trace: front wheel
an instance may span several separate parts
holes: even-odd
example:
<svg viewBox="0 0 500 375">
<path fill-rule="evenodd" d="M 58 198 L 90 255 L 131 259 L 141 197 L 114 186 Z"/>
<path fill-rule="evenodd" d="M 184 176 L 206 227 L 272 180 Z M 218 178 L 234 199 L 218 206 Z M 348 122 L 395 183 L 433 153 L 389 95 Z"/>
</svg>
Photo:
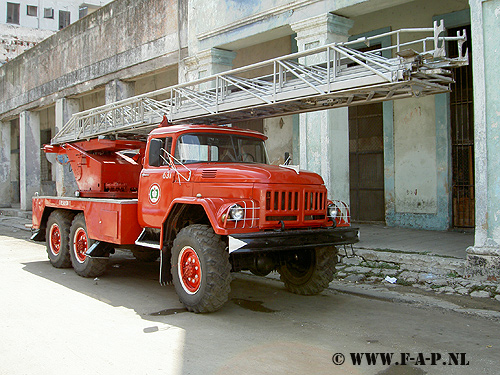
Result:
<svg viewBox="0 0 500 375">
<path fill-rule="evenodd" d="M 86 224 L 84 214 L 80 213 L 74 217 L 69 234 L 70 248 L 70 255 L 72 266 L 77 274 L 84 277 L 94 277 L 102 275 L 105 271 L 109 258 L 92 258 L 87 256 L 86 252 L 95 241 L 88 237 Z"/>
<path fill-rule="evenodd" d="M 171 266 L 172 266 L 173 283 L 180 300 L 188 310 L 197 313 L 213 312 L 221 308 L 228 299 L 231 279 L 229 257 L 226 247 L 220 236 L 215 234 L 211 226 L 196 224 L 184 228 L 180 231 L 173 242 Z"/>
<path fill-rule="evenodd" d="M 329 247 L 319 247 L 313 250 L 306 250 L 290 253 L 283 265 L 277 268 L 282 282 L 284 282 L 286 289 L 293 293 L 303 295 L 313 295 L 318 293 L 325 289 L 333 279 L 337 260 L 337 249 L 333 246 Z"/>
</svg>

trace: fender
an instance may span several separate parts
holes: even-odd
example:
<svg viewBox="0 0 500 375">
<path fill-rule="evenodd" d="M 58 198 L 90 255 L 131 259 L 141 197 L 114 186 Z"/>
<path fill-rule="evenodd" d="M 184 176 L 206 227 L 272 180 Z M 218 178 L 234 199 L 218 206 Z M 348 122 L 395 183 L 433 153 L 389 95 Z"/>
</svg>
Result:
<svg viewBox="0 0 500 375">
<path fill-rule="evenodd" d="M 190 206 L 201 206 L 209 220 L 212 227 L 217 234 L 222 235 L 226 235 L 230 232 L 218 222 L 218 218 L 230 206 L 237 202 L 241 202 L 241 199 L 204 198 L 190 197 L 183 197 L 172 200 L 170 206 L 162 220 L 162 224 L 160 232 L 161 255 L 160 262 L 160 275 L 159 280 L 161 285 L 169 284 L 172 280 L 171 265 L 170 259 L 171 255 L 171 246 L 174 241 L 172 228 L 174 227 L 184 211 L 185 207 Z M 254 227 L 253 231 L 257 230 Z"/>
<path fill-rule="evenodd" d="M 177 217 L 183 212 L 179 212 L 176 208 L 185 205 L 195 205 L 202 206 L 209 220 L 212 227 L 217 234 L 222 235 L 226 235 L 228 234 L 226 229 L 220 226 L 217 219 L 216 213 L 219 212 L 220 207 L 231 202 L 235 201 L 235 199 L 207 198 L 185 197 L 177 198 L 172 201 L 161 223 L 163 223 L 160 234 L 160 244 L 173 240 L 169 238 L 165 233 L 175 220 L 176 215 Z"/>
<path fill-rule="evenodd" d="M 203 199 L 188 197 L 183 198 L 177 198 L 172 201 L 162 221 L 162 226 L 160 232 L 160 244 L 161 248 L 160 255 L 160 270 L 159 281 L 162 286 L 172 282 L 171 264 L 170 260 L 171 254 L 171 245 L 173 241 L 172 231 L 171 229 L 179 219 L 187 205 L 195 205 L 203 207 L 203 209 L 215 231 L 220 232 L 218 227 L 216 218 L 214 214 L 215 210 L 209 199 Z M 223 202 L 224 200 L 220 199 L 216 199 Z"/>
</svg>

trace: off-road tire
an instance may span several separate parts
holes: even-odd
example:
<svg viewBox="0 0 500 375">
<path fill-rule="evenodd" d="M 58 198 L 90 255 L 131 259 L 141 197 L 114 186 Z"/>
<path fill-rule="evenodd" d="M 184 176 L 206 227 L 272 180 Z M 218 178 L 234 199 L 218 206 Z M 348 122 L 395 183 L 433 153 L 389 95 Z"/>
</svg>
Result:
<svg viewBox="0 0 500 375">
<path fill-rule="evenodd" d="M 231 279 L 229 257 L 225 244 L 219 235 L 215 234 L 212 228 L 208 225 L 194 224 L 182 229 L 175 238 L 172 248 L 171 269 L 173 277 L 173 283 L 180 300 L 188 310 L 197 313 L 213 312 L 220 309 L 228 299 Z M 194 267 L 190 270 L 185 267 L 191 259 L 198 268 Z M 193 284 L 188 281 L 188 275 L 192 275 Z M 184 262 L 179 261 L 184 258 Z"/>
<path fill-rule="evenodd" d="M 73 220 L 74 214 L 68 211 L 60 210 L 55 210 L 50 215 L 47 221 L 46 228 L 46 247 L 48 255 L 48 258 L 53 267 L 58 268 L 67 268 L 71 267 L 71 264 L 69 248 L 69 233 L 72 220 Z"/>
<path fill-rule="evenodd" d="M 333 279 L 335 272 L 335 268 L 337 261 L 337 248 L 326 246 L 324 247 L 319 247 L 313 250 L 305 250 L 297 254 L 298 260 L 290 261 L 278 267 L 281 281 L 284 282 L 286 289 L 293 293 L 301 295 L 314 295 L 319 293 L 326 288 Z"/>
<path fill-rule="evenodd" d="M 88 237 L 85 219 L 83 213 L 79 213 L 74 217 L 69 234 L 69 249 L 72 266 L 77 274 L 84 277 L 96 277 L 101 275 L 105 272 L 109 258 L 91 258 L 83 254 L 95 241 Z M 81 245 L 86 242 L 86 247 Z"/>
<path fill-rule="evenodd" d="M 144 250 L 132 250 L 132 253 L 136 260 L 146 263 L 149 262 L 155 262 L 160 256 L 160 252 L 157 250 L 150 250 L 152 251 Z"/>
</svg>

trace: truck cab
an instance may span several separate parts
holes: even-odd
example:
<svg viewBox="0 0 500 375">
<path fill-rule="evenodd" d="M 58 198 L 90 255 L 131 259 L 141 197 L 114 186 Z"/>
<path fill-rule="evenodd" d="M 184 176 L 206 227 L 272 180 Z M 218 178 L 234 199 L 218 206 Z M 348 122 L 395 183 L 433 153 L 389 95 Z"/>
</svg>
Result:
<svg viewBox="0 0 500 375">
<path fill-rule="evenodd" d="M 189 290 L 198 292 L 199 284 L 189 286 L 192 280 L 202 279 L 204 275 L 195 273 L 201 266 L 188 272 L 181 267 L 183 243 L 179 244 L 179 236 L 184 239 L 183 232 L 190 231 L 190 237 L 202 237 L 209 231 L 222 241 L 221 252 L 228 258 L 231 271 L 249 270 L 254 274 L 264 276 L 277 269 L 288 289 L 299 294 L 314 294 L 325 288 L 332 279 L 337 256 L 335 245 L 348 244 L 357 241 L 357 231 L 351 228 L 346 204 L 328 200 L 324 182 L 319 175 L 288 165 L 270 165 L 265 146 L 266 137 L 259 132 L 227 127 L 200 125 L 162 127 L 155 130 L 149 136 L 143 169 L 140 175 L 138 217 L 140 226 L 158 234 L 162 244 L 162 258 L 170 260 L 170 269 L 162 269 L 164 279 L 173 279 L 180 295 Z M 190 258 L 200 264 L 203 251 L 190 246 Z"/>
</svg>

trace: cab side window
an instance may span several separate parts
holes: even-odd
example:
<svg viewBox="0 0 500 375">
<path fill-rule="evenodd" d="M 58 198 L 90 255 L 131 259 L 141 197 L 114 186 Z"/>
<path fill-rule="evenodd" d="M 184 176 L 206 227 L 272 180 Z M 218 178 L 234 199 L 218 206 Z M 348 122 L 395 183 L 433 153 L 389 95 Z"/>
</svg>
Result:
<svg viewBox="0 0 500 375">
<path fill-rule="evenodd" d="M 149 165 L 155 167 L 165 166 L 170 164 L 169 156 L 171 152 L 172 144 L 172 137 L 165 137 L 163 138 L 155 138 L 151 139 L 150 143 L 149 152 Z"/>
<path fill-rule="evenodd" d="M 161 165 L 169 165 L 169 154 L 171 154 L 172 144 L 172 137 L 165 137 L 163 141 L 163 145 L 160 151 L 160 161 Z"/>
</svg>

